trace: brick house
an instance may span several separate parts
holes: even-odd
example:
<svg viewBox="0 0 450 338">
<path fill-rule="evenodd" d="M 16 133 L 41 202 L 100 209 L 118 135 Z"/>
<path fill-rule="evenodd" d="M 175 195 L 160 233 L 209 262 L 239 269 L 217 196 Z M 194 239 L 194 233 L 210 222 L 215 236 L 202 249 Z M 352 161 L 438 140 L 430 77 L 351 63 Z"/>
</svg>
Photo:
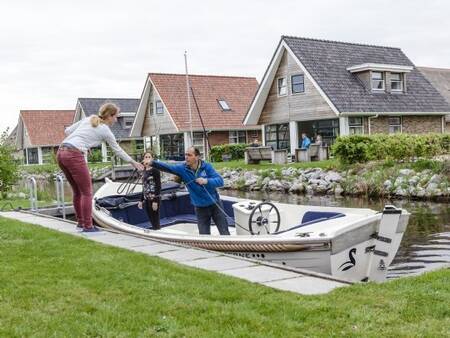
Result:
<svg viewBox="0 0 450 338">
<path fill-rule="evenodd" d="M 147 77 L 131 134 L 136 137 L 143 136 L 147 139 L 147 146 L 156 150 L 162 158 L 179 160 L 184 159 L 184 150 L 192 144 L 199 148 L 204 156 L 208 149 L 208 140 L 210 146 L 232 143 L 246 143 L 251 142 L 256 138 L 261 139 L 261 128 L 257 126 L 243 126 L 242 121 L 259 84 L 255 78 L 243 77 L 200 75 L 189 75 L 189 79 L 192 89 L 188 102 L 186 75 L 182 74 L 172 74 L 150 73 Z M 191 118 L 189 112 L 189 103 L 191 107 Z M 191 129 L 194 137 L 191 141 Z"/>
<path fill-rule="evenodd" d="M 139 99 L 127 98 L 78 98 L 76 106 L 74 122 L 76 122 L 88 116 L 97 115 L 100 108 L 103 104 L 108 102 L 116 104 L 120 109 L 117 123 L 110 127 L 119 145 L 133 157 L 139 158 L 140 153 L 143 151 L 143 142 L 141 137 L 134 137 L 130 136 L 131 130 L 139 103 Z M 99 148 L 101 151 L 103 163 L 104 162 L 110 161 L 112 152 L 104 141 Z"/>
<path fill-rule="evenodd" d="M 20 110 L 19 119 L 16 129 L 15 142 L 18 152 L 16 158 L 21 159 L 24 164 L 42 164 L 51 162 L 53 154 L 55 154 L 58 147 L 65 137 L 64 129 L 73 123 L 75 110 Z"/>
<path fill-rule="evenodd" d="M 428 80 L 440 93 L 447 101 L 450 105 L 450 69 L 440 68 L 422 67 L 418 67 L 419 70 Z M 446 115 L 446 132 L 450 132 L 450 115 Z"/>
<path fill-rule="evenodd" d="M 263 125 L 264 131 L 263 143 L 278 148 L 288 149 L 293 153 L 299 146 L 301 132 L 311 136 L 319 133 L 326 144 L 332 144 L 337 135 L 384 133 L 412 133 L 443 132 L 445 128 L 445 115 L 450 113 L 450 105 L 405 55 L 399 48 L 282 36 L 263 78 L 261 85 L 244 120 L 244 125 Z"/>
</svg>

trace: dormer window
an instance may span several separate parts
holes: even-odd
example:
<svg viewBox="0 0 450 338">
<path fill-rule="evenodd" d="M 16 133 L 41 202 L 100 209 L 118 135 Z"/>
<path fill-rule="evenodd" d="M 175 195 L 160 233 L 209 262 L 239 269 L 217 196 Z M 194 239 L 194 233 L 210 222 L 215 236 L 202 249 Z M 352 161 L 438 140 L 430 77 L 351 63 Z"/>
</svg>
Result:
<svg viewBox="0 0 450 338">
<path fill-rule="evenodd" d="M 380 91 L 384 91 L 385 89 L 384 73 L 382 72 L 371 72 L 371 78 L 372 90 Z"/>
<path fill-rule="evenodd" d="M 403 90 L 403 85 L 402 74 L 400 73 L 391 73 L 390 76 L 391 91 L 394 92 L 402 92 Z"/>
<path fill-rule="evenodd" d="M 224 99 L 219 99 L 218 101 L 220 108 L 221 106 L 222 111 L 231 111 L 231 109 L 228 104 Z"/>
<path fill-rule="evenodd" d="M 124 124 L 124 129 L 130 129 L 132 127 L 134 120 L 132 119 L 127 118 L 123 120 Z"/>
<path fill-rule="evenodd" d="M 278 96 L 283 96 L 287 95 L 287 82 L 285 77 L 278 79 Z"/>
</svg>

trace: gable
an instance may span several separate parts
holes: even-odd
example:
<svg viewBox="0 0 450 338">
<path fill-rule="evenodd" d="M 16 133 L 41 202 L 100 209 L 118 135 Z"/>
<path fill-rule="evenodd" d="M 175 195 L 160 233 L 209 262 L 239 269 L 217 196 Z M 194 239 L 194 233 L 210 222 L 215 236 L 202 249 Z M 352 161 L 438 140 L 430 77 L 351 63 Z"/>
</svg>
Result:
<svg viewBox="0 0 450 338">
<path fill-rule="evenodd" d="M 305 73 L 300 67 L 292 55 L 284 49 L 279 65 L 277 69 L 259 119 L 257 124 L 262 124 L 281 123 L 291 121 L 301 121 L 330 118 L 335 118 L 336 115 L 328 104 Z M 294 94 L 290 94 L 291 86 L 291 75 L 303 75 L 305 89 L 304 93 Z M 278 95 L 278 79 L 282 78 L 286 79 L 287 91 L 287 95 L 281 96 Z"/>
</svg>

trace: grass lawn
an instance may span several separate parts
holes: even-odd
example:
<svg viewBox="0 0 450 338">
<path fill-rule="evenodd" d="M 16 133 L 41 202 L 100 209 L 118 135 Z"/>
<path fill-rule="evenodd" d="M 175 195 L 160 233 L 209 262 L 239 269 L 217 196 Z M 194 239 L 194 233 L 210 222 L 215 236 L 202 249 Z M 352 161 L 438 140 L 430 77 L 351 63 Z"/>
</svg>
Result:
<svg viewBox="0 0 450 338">
<path fill-rule="evenodd" d="M 240 168 L 248 170 L 257 169 L 280 169 L 284 167 L 305 168 L 323 168 L 321 169 L 335 168 L 339 165 L 337 160 L 331 160 L 308 162 L 295 162 L 284 165 L 273 164 L 269 161 L 261 161 L 260 164 L 245 164 L 245 160 L 233 160 L 235 161 L 221 162 L 212 162 L 213 167 L 218 170 L 224 168 Z"/>
<path fill-rule="evenodd" d="M 0 199 L 0 211 L 8 211 L 13 210 L 17 208 L 30 208 L 31 204 L 29 199 Z M 38 207 L 42 207 L 49 206 L 55 203 L 53 202 L 55 201 L 49 201 L 39 200 L 37 201 Z M 71 201 L 64 201 L 67 203 L 71 203 Z"/>
<path fill-rule="evenodd" d="M 161 259 L 103 245 L 20 222 L 0 218 L 0 336 L 9 337 L 35 336 L 40 337 L 79 337 L 83 336 L 134 337 L 235 337 L 309 337 L 314 336 L 377 337 L 381 336 L 398 337 L 441 337 L 450 335 L 450 269 L 436 271 L 419 277 L 393 281 L 382 285 L 370 284 L 353 286 L 336 290 L 326 295 L 316 296 L 304 296 L 272 289 L 214 273 L 180 266 Z"/>
</svg>

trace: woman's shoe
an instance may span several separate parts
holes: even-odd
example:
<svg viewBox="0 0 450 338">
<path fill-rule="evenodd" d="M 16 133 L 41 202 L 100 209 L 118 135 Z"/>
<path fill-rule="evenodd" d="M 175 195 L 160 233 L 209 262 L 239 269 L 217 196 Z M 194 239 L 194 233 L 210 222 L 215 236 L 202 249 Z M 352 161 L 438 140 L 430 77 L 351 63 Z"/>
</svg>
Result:
<svg viewBox="0 0 450 338">
<path fill-rule="evenodd" d="M 88 228 L 83 228 L 82 232 L 86 233 L 89 232 L 89 233 L 94 232 L 98 232 L 101 230 L 97 228 L 98 227 L 93 226 Z"/>
</svg>

